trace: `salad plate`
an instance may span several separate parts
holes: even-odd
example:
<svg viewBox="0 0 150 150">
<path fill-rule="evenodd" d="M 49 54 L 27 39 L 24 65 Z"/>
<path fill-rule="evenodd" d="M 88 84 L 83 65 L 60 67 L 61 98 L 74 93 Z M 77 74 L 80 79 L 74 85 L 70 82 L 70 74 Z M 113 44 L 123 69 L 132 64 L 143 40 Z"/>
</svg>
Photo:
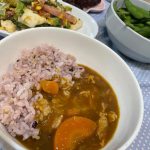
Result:
<svg viewBox="0 0 150 150">
<path fill-rule="evenodd" d="M 65 6 L 68 6 L 72 8 L 72 11 L 70 12 L 68 12 L 77 18 L 77 19 L 81 19 L 83 22 L 83 24 L 81 28 L 76 31 L 73 32 L 78 32 L 86 35 L 90 37 L 95 38 L 98 32 L 98 26 L 95 20 L 89 15 L 85 12 L 76 7 L 66 3 L 60 0 L 57 1 L 61 3 Z M 21 32 L 22 31 L 17 31 L 16 29 L 16 31 L 12 33 L 8 33 L 8 32 L 4 30 L 0 30 L 0 36 L 6 37 L 7 36 L 13 34 L 17 32 Z M 29 29 L 24 29 L 27 30 Z M 52 28 L 51 26 L 50 28 Z"/>
</svg>

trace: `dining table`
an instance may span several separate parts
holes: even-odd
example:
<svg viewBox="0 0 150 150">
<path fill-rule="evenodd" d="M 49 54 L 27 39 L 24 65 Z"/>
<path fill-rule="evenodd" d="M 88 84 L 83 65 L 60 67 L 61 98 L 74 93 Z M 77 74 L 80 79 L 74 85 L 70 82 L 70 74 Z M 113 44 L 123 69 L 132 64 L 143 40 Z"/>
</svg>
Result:
<svg viewBox="0 0 150 150">
<path fill-rule="evenodd" d="M 143 121 L 141 127 L 137 136 L 126 150 L 149 150 L 150 148 L 150 64 L 144 63 L 139 62 L 134 60 L 127 57 L 121 53 L 119 51 L 111 41 L 107 33 L 105 22 L 105 15 L 110 4 L 111 0 L 103 0 L 105 3 L 105 8 L 103 11 L 99 12 L 89 12 L 88 15 L 89 15 L 97 22 L 98 26 L 98 33 L 95 39 L 103 43 L 109 47 L 113 51 L 122 58 L 129 67 L 133 73 L 137 80 L 141 89 L 142 95 L 143 95 L 144 111 Z M 0 150 L 14 150 L 10 145 L 6 143 L 0 138 Z M 0 36 L 0 40 L 4 38 Z M 146 0 L 149 1 L 150 1 L 150 0 Z"/>
</svg>

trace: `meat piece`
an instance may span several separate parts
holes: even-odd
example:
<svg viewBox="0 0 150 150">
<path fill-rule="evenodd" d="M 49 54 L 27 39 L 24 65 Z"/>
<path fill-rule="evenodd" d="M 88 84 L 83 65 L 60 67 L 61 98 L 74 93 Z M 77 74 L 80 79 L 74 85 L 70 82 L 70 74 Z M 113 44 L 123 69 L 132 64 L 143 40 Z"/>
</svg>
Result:
<svg viewBox="0 0 150 150">
<path fill-rule="evenodd" d="M 106 104 L 102 103 L 102 112 L 105 112 L 105 110 L 107 106 Z"/>
<path fill-rule="evenodd" d="M 89 78 L 87 80 L 89 84 L 90 82 L 94 84 L 95 83 L 94 78 L 95 77 L 91 75 L 87 77 Z"/>
<path fill-rule="evenodd" d="M 117 115 L 114 113 L 116 112 L 110 111 L 107 116 L 109 122 L 112 122 L 116 120 L 117 119 Z"/>
<path fill-rule="evenodd" d="M 67 18 L 69 22 L 74 23 L 72 24 L 76 24 L 77 20 L 77 18 L 72 15 L 62 11 L 60 9 L 52 7 L 48 5 L 44 4 L 43 8 L 42 9 L 51 14 L 57 17 L 62 18 L 63 16 Z"/>
<path fill-rule="evenodd" d="M 61 21 L 61 25 L 64 26 L 66 25 L 67 19 L 64 15 Z"/>
<path fill-rule="evenodd" d="M 73 108 L 68 110 L 68 115 L 79 115 L 81 111 L 79 111 L 81 110 L 77 108 Z"/>
<path fill-rule="evenodd" d="M 6 10 L 5 16 L 7 17 L 5 18 L 9 18 L 11 17 L 16 13 L 12 10 Z"/>
<path fill-rule="evenodd" d="M 99 139 L 101 142 L 100 143 L 101 147 L 104 147 L 105 145 L 105 140 L 107 132 L 108 122 L 106 117 L 106 113 L 100 113 L 100 119 L 98 121 L 98 126 L 97 133 L 99 137 Z"/>
<path fill-rule="evenodd" d="M 52 125 L 53 130 L 54 129 L 58 128 L 59 124 L 60 125 L 63 118 L 63 115 L 58 116 L 60 117 L 56 117 Z"/>
<path fill-rule="evenodd" d="M 66 17 L 68 20 L 70 22 L 74 24 L 76 24 L 77 20 L 78 19 L 74 16 L 65 12 L 62 12 L 62 15 Z"/>
<path fill-rule="evenodd" d="M 39 9 L 39 15 L 42 16 L 46 17 L 46 18 L 50 17 L 50 14 L 45 11 L 41 9 L 40 11 Z"/>
<path fill-rule="evenodd" d="M 88 98 L 90 95 L 90 91 L 83 91 L 79 93 L 81 95 L 86 98 Z"/>
<path fill-rule="evenodd" d="M 62 14 L 61 10 L 60 10 L 57 8 L 52 7 L 48 5 L 44 4 L 43 8 L 42 9 L 47 12 L 57 17 L 60 17 Z"/>
<path fill-rule="evenodd" d="M 61 89 L 67 91 L 65 90 L 70 90 L 74 83 L 75 82 L 73 82 L 69 79 L 65 77 L 63 77 L 62 79 L 61 77 L 60 86 Z"/>
</svg>

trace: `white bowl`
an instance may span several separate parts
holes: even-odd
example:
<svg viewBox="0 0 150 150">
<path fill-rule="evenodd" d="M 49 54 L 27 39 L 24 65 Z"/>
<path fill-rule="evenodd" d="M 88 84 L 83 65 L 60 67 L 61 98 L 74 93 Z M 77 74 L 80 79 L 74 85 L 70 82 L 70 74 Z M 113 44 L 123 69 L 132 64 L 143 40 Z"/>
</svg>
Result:
<svg viewBox="0 0 150 150">
<path fill-rule="evenodd" d="M 7 72 L 12 68 L 12 64 L 16 61 L 21 49 L 26 47 L 31 49 L 41 43 L 45 43 L 52 44 L 63 52 L 72 54 L 77 58 L 77 62 L 88 66 L 95 70 L 103 76 L 110 84 L 114 90 L 116 94 L 119 103 L 120 109 L 120 116 L 119 123 L 117 129 L 113 138 L 102 150 L 120 150 L 125 149 L 129 146 L 136 136 L 141 126 L 142 121 L 143 117 L 143 101 L 141 91 L 137 81 L 135 77 L 132 72 L 123 60 L 114 52 L 108 47 L 102 43 L 94 39 L 82 34 L 68 30 L 66 30 L 59 28 L 37 28 L 33 29 L 29 29 L 16 33 L 5 38 L 0 42 L 0 71 L 1 69 L 0 76 Z M 15 149 L 20 150 L 24 150 L 23 146 L 22 146 L 12 137 L 7 133 L 4 127 L 0 124 L 0 135 L 3 140 L 7 142 Z"/>
<path fill-rule="evenodd" d="M 124 0 L 112 0 L 110 7 L 109 7 L 105 17 L 106 21 L 106 25 L 108 33 L 109 36 L 112 42 L 113 42 L 120 52 L 129 57 L 132 59 L 142 62 L 146 63 L 150 63 L 150 40 L 149 40 L 146 38 L 137 33 L 125 24 L 118 16 L 115 12 L 113 8 L 114 3 L 117 2 L 117 8 L 119 8 L 123 6 L 123 4 Z M 150 4 L 144 1 L 140 0 L 130 0 L 133 4 L 143 8 L 150 11 Z"/>
</svg>

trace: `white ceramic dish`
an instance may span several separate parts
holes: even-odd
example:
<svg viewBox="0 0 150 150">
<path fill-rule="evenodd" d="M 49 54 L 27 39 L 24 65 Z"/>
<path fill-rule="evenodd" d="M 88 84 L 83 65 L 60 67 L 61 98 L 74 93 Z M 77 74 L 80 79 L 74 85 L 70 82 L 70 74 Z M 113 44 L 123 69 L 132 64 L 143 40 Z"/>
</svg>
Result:
<svg viewBox="0 0 150 150">
<path fill-rule="evenodd" d="M 5 38 L 0 41 L 0 61 L 0 77 L 7 72 L 12 68 L 12 64 L 16 61 L 21 49 L 26 48 L 32 48 L 41 43 L 45 43 L 52 44 L 63 52 L 72 54 L 77 58 L 77 62 L 88 66 L 95 70 L 103 76 L 110 84 L 114 90 L 116 94 L 119 103 L 120 109 L 120 118 L 119 122 L 118 127 L 113 138 L 102 150 L 124 150 L 129 146 L 136 136 L 141 126 L 142 121 L 143 117 L 143 101 L 141 91 L 137 81 L 135 77 L 132 72 L 123 60 L 113 51 L 108 47 L 102 43 L 94 39 L 82 34 L 68 30 L 66 30 L 59 28 L 36 28 L 34 29 L 28 29 L 17 33 L 12 35 Z M 3 140 L 11 145 L 14 149 L 21 150 L 25 149 L 12 137 L 6 132 L 4 127 L 0 124 L 0 136 Z"/>
<path fill-rule="evenodd" d="M 89 15 L 85 12 L 79 9 L 78 8 L 66 3 L 61 1 L 62 0 L 57 0 L 60 2 L 64 5 L 68 5 L 68 6 L 72 7 L 72 10 L 70 14 L 74 15 L 75 16 L 77 17 L 75 18 L 79 18 L 83 21 L 83 25 L 82 28 L 78 29 L 80 30 L 74 31 L 77 32 L 82 33 L 89 36 L 93 38 L 96 37 L 96 36 L 98 32 L 98 26 L 95 20 Z M 0 30 L 0 35 L 5 37 L 6 36 L 10 35 L 10 33 L 7 32 L 8 31 Z M 15 32 L 19 32 L 19 31 L 15 31 L 14 34 Z M 11 35 L 12 34 L 13 34 L 12 32 Z"/>
<path fill-rule="evenodd" d="M 122 20 L 118 17 L 113 8 L 114 3 L 117 2 L 117 8 L 119 8 L 123 6 L 123 4 L 124 0 L 112 0 L 110 7 L 109 7 L 105 17 L 106 21 L 106 25 L 108 33 L 109 36 L 112 42 L 113 42 L 120 52 L 121 52 L 125 55 L 135 60 L 146 63 L 150 63 L 150 48 L 149 50 L 150 44 L 150 40 L 149 40 L 146 38 L 137 33 L 126 25 Z M 131 0 L 132 3 L 149 11 L 150 11 L 150 4 L 144 1 L 140 0 Z"/>
</svg>

